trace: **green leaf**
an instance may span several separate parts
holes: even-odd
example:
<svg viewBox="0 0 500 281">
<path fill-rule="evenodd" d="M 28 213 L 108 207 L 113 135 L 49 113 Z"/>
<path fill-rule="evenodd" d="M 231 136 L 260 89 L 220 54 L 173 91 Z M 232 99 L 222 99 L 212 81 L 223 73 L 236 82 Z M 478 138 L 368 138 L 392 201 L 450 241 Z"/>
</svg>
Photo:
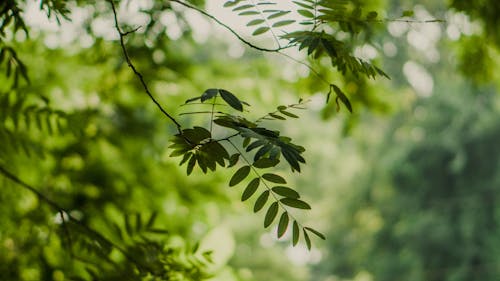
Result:
<svg viewBox="0 0 500 281">
<path fill-rule="evenodd" d="M 281 238 L 285 233 L 288 227 L 289 219 L 288 213 L 286 212 L 284 212 L 281 216 L 279 221 L 278 226 L 277 234 L 278 238 Z"/>
<path fill-rule="evenodd" d="M 297 5 L 302 7 L 306 9 L 312 10 L 314 9 L 313 6 L 302 3 L 298 1 L 291 1 Z"/>
<path fill-rule="evenodd" d="M 293 246 L 297 245 L 297 244 L 299 240 L 300 232 L 298 224 L 294 219 L 293 226 L 293 231 L 292 229 L 293 237 Z"/>
<path fill-rule="evenodd" d="M 262 26 L 264 27 L 260 27 L 255 30 L 252 34 L 254 36 L 256 36 L 264 33 L 270 30 L 270 28 L 266 26 Z"/>
<path fill-rule="evenodd" d="M 194 154 L 190 159 L 187 166 L 187 175 L 190 175 L 191 174 L 196 163 L 196 157 Z"/>
<path fill-rule="evenodd" d="M 260 24 L 266 21 L 263 19 L 255 19 L 247 23 L 247 26 L 251 26 Z"/>
<path fill-rule="evenodd" d="M 295 22 L 295 20 L 282 20 L 284 21 L 280 21 L 273 24 L 272 27 L 280 27 L 285 26 L 291 24 Z"/>
<path fill-rule="evenodd" d="M 267 174 L 262 175 L 262 179 L 263 178 L 268 181 L 275 183 L 282 184 L 286 184 L 286 180 L 282 177 L 278 175 L 270 173 L 265 173 Z"/>
<path fill-rule="evenodd" d="M 263 157 L 263 156 L 273 148 L 273 145 L 271 144 L 266 144 L 266 145 L 262 147 L 258 150 L 254 156 L 254 161 L 256 161 Z"/>
<path fill-rule="evenodd" d="M 238 14 L 238 15 L 243 16 L 252 15 L 256 15 L 260 13 L 256 11 L 245 11 Z"/>
<path fill-rule="evenodd" d="M 245 137 L 247 138 L 244 138 L 242 145 L 243 147 L 247 147 L 249 144 L 251 140 L 251 138 L 249 137 Z"/>
<path fill-rule="evenodd" d="M 335 58 L 338 56 L 337 52 L 335 48 L 331 42 L 324 38 L 321 38 L 321 42 L 323 46 L 327 52 L 328 54 L 331 58 Z"/>
<path fill-rule="evenodd" d="M 236 1 L 230 1 L 224 2 L 226 3 L 222 6 L 225 7 L 230 7 L 235 5 L 239 3 L 241 1 L 237 0 L 234 0 Z"/>
<path fill-rule="evenodd" d="M 281 150 L 282 154 L 285 158 L 286 161 L 288 162 L 292 169 L 292 171 L 296 170 L 299 172 L 301 171 L 300 168 L 298 161 L 304 160 L 297 151 L 290 149 L 290 147 L 288 146 L 283 146 Z"/>
<path fill-rule="evenodd" d="M 196 153 L 195 156 L 198 164 L 204 174 L 208 173 L 207 172 L 208 165 L 207 164 L 206 158 L 200 153 Z"/>
<path fill-rule="evenodd" d="M 281 149 L 278 147 L 273 147 L 269 153 L 269 157 L 270 159 L 279 161 L 279 157 L 281 152 Z"/>
<path fill-rule="evenodd" d="M 183 158 L 179 164 L 179 166 L 181 166 L 186 162 L 188 161 L 193 154 L 192 152 L 187 152 L 189 153 L 185 153 L 183 157 Z"/>
<path fill-rule="evenodd" d="M 288 187 L 284 186 L 276 186 L 272 188 L 272 190 L 273 192 L 281 196 L 289 198 L 296 199 L 300 198 L 300 197 L 299 193 L 292 189 Z"/>
<path fill-rule="evenodd" d="M 185 101 L 186 104 L 197 100 L 201 99 L 201 96 L 197 97 L 191 98 Z"/>
<path fill-rule="evenodd" d="M 254 212 L 257 212 L 262 209 L 262 208 L 266 203 L 268 199 L 270 193 L 269 190 L 266 190 L 259 196 L 255 202 L 254 207 Z"/>
<path fill-rule="evenodd" d="M 239 153 L 234 153 L 236 154 L 231 155 L 229 159 L 229 163 L 228 168 L 234 166 L 238 162 L 240 155 Z"/>
<path fill-rule="evenodd" d="M 302 209 L 311 209 L 311 206 L 307 203 L 303 201 L 298 199 L 285 197 L 285 198 L 280 199 L 280 202 L 284 204 L 285 205 L 295 208 Z"/>
<path fill-rule="evenodd" d="M 300 117 L 294 114 L 284 110 L 280 110 L 281 113 L 289 117 L 294 118 L 298 118 Z"/>
<path fill-rule="evenodd" d="M 219 92 L 224 101 L 233 108 L 239 111 L 243 111 L 243 106 L 240 100 L 234 95 L 228 91 L 223 89 L 219 89 Z"/>
<path fill-rule="evenodd" d="M 280 17 L 289 13 L 291 12 L 289 11 L 281 11 L 274 13 L 267 17 L 267 19 L 270 19 L 268 20 L 273 19 L 279 17 Z"/>
<path fill-rule="evenodd" d="M 323 240 L 326 240 L 326 238 L 323 234 L 318 231 L 314 229 L 309 227 L 305 227 L 304 229 L 309 231 L 311 232 Z"/>
<path fill-rule="evenodd" d="M 269 117 L 270 116 L 276 119 L 282 120 L 286 120 L 287 119 L 283 117 L 274 113 L 269 113 Z"/>
<path fill-rule="evenodd" d="M 244 166 L 238 169 L 235 174 L 234 174 L 230 180 L 229 186 L 231 187 L 236 185 L 241 182 L 241 181 L 247 177 L 250 171 L 250 166 L 246 165 L 248 166 Z"/>
<path fill-rule="evenodd" d="M 248 199 L 255 193 L 259 186 L 260 180 L 259 178 L 254 178 L 247 186 L 242 195 L 241 200 L 241 201 L 245 201 Z"/>
<path fill-rule="evenodd" d="M 244 5 L 231 9 L 233 10 L 231 11 L 238 11 L 243 10 L 254 7 L 254 5 L 248 4 Z"/>
<path fill-rule="evenodd" d="M 276 166 L 279 162 L 280 161 L 276 159 L 264 158 L 260 158 L 260 159 L 254 162 L 253 165 L 255 167 L 261 169 L 268 168 Z"/>
<path fill-rule="evenodd" d="M 305 10 L 301 9 L 297 11 L 299 14 L 307 18 L 314 18 L 314 14 L 311 12 L 307 10 Z"/>
<path fill-rule="evenodd" d="M 203 102 L 209 99 L 213 98 L 217 95 L 218 91 L 218 89 L 207 89 L 201 96 L 201 102 Z"/>
<path fill-rule="evenodd" d="M 305 229 L 303 229 L 303 233 L 305 241 L 306 241 L 306 245 L 309 251 L 310 249 L 311 251 L 311 241 L 309 236 Z"/>
<path fill-rule="evenodd" d="M 255 141 L 246 147 L 246 151 L 248 152 L 256 148 L 264 145 L 267 144 L 267 141 L 261 140 L 257 140 Z"/>
<path fill-rule="evenodd" d="M 340 99 L 345 106 L 346 106 L 350 113 L 351 112 L 352 114 L 352 107 L 350 102 L 347 97 L 336 85 L 332 84 L 331 85 L 331 86 L 334 90 L 336 94 L 338 99 Z"/>
<path fill-rule="evenodd" d="M 278 210 L 278 202 L 273 202 L 268 209 L 265 216 L 264 223 L 264 227 L 266 228 L 270 225 L 271 225 L 275 218 L 277 214 Z"/>
</svg>

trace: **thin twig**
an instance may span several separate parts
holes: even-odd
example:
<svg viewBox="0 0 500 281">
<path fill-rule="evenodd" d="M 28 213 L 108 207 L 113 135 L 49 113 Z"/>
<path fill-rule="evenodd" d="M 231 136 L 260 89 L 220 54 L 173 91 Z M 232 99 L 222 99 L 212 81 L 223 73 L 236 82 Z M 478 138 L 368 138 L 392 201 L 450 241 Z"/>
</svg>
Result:
<svg viewBox="0 0 500 281">
<path fill-rule="evenodd" d="M 137 30 L 137 29 L 130 31 L 126 32 L 122 31 L 120 27 L 119 28 L 119 23 L 115 5 L 113 0 L 108 0 L 111 6 L 113 12 L 115 27 L 119 35 L 120 39 L 120 43 L 123 54 L 128 65 L 132 70 L 139 80 L 145 92 L 156 105 L 162 113 L 174 123 L 178 130 L 179 134 L 182 134 L 182 129 L 180 123 L 170 114 L 165 110 L 152 94 L 149 88 L 144 80 L 143 76 L 137 69 L 132 62 L 130 58 L 127 50 L 125 46 L 124 38 L 129 34 Z"/>
</svg>

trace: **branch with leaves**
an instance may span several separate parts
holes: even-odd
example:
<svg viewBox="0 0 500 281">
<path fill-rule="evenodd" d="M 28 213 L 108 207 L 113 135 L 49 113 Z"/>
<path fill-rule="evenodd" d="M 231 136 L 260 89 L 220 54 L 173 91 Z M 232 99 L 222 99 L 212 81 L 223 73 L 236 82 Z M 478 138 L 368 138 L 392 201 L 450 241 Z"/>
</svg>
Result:
<svg viewBox="0 0 500 281">
<path fill-rule="evenodd" d="M 246 201 L 259 192 L 259 187 L 264 187 L 255 201 L 253 211 L 256 213 L 268 206 L 264 219 L 264 228 L 268 227 L 276 220 L 281 209 L 281 214 L 277 226 L 277 237 L 281 238 L 288 228 L 292 228 L 293 245 L 298 244 L 301 231 L 308 248 L 311 248 L 310 232 L 324 240 L 325 236 L 313 228 L 301 225 L 292 214 L 291 209 L 308 210 L 312 207 L 302 200 L 299 193 L 286 185 L 287 181 L 281 176 L 272 172 L 260 172 L 263 170 L 277 167 L 283 157 L 293 172 L 301 172 L 301 164 L 305 164 L 305 160 L 301 154 L 306 150 L 301 146 L 292 143 L 291 138 L 281 135 L 279 131 L 271 130 L 261 125 L 263 120 L 285 120 L 289 118 L 298 118 L 299 116 L 289 111 L 295 109 L 303 109 L 304 101 L 300 100 L 295 104 L 278 106 L 276 110 L 265 115 L 255 121 L 251 121 L 240 115 L 248 104 L 238 98 L 232 93 L 224 89 L 207 89 L 202 95 L 187 100 L 186 104 L 196 103 L 211 105 L 212 109 L 210 116 L 210 130 L 199 126 L 184 130 L 173 138 L 170 147 L 173 151 L 171 157 L 183 157 L 179 165 L 187 164 L 187 175 L 191 174 L 197 165 L 204 174 L 210 171 L 216 171 L 217 166 L 228 168 L 235 166 L 242 158 L 243 164 L 236 171 L 228 182 L 230 187 L 238 185 L 254 174 L 252 178 L 247 184 L 241 195 L 241 200 Z M 237 132 L 225 137 L 217 139 L 213 136 L 211 128 L 214 125 Z M 234 151 L 231 155 L 222 142 L 227 142 Z M 218 97 L 223 100 L 226 104 L 219 104 L 215 102 Z M 233 112 L 225 111 L 217 108 L 231 108 Z M 211 112 L 196 111 L 192 114 L 203 114 Z M 252 161 L 249 157 L 249 153 L 254 153 Z M 237 143 L 236 137 L 241 138 Z M 186 141 L 187 137 L 191 142 Z"/>
</svg>

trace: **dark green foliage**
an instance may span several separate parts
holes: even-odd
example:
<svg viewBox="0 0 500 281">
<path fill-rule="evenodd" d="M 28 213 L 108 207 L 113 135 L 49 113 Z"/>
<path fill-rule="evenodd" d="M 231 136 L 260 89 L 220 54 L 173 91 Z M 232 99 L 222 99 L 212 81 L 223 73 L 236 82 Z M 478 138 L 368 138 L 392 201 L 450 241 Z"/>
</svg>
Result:
<svg viewBox="0 0 500 281">
<path fill-rule="evenodd" d="M 246 186 L 241 195 L 241 201 L 249 200 L 258 190 L 262 185 L 266 189 L 260 193 L 254 204 L 254 213 L 264 208 L 270 199 L 272 200 L 264 217 L 264 227 L 268 227 L 273 223 L 281 208 L 283 212 L 278 223 L 277 236 L 282 237 L 288 226 L 288 207 L 306 210 L 311 208 L 309 204 L 299 199 L 300 195 L 294 190 L 285 186 L 276 186 L 271 188 L 270 183 L 287 184 L 285 178 L 274 173 L 266 173 L 260 174 L 257 169 L 267 169 L 275 167 L 280 163 L 280 155 L 284 158 L 292 170 L 300 172 L 300 163 L 304 164 L 305 160 L 301 155 L 304 151 L 303 147 L 293 144 L 290 138 L 281 136 L 279 132 L 260 126 L 261 122 L 265 120 L 285 120 L 289 118 L 298 118 L 298 116 L 286 110 L 303 109 L 301 100 L 296 104 L 278 106 L 276 111 L 269 113 L 255 121 L 251 121 L 242 116 L 222 111 L 218 107 L 224 106 L 215 102 L 218 95 L 231 107 L 241 112 L 245 103 L 227 90 L 219 89 L 208 89 L 200 96 L 186 100 L 186 105 L 199 100 L 203 103 L 212 100 L 212 109 L 210 113 L 210 122 L 224 128 L 233 130 L 237 133 L 224 138 L 214 139 L 210 131 L 201 127 L 183 130 L 173 138 L 170 147 L 173 151 L 170 156 L 183 156 L 180 165 L 188 162 L 187 172 L 189 176 L 197 162 L 203 172 L 207 173 L 207 165 L 213 172 L 217 163 L 225 167 L 225 160 L 229 161 L 227 168 L 234 166 L 241 157 L 245 163 L 235 171 L 229 181 L 230 187 L 240 184 L 252 173 L 256 175 Z M 229 143 L 237 152 L 230 156 L 222 143 Z M 242 147 L 238 148 L 232 138 L 243 138 Z M 243 152 L 254 153 L 252 163 Z M 199 112 L 191 112 L 195 114 Z"/>
</svg>

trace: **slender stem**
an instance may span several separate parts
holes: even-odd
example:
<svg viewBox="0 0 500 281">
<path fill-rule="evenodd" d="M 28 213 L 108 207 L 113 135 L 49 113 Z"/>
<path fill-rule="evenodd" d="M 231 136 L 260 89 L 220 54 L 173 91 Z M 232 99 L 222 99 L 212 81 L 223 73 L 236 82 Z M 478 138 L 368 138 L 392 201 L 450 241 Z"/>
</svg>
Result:
<svg viewBox="0 0 500 281">
<path fill-rule="evenodd" d="M 115 28 L 119 34 L 120 39 L 120 43 L 123 54 L 128 65 L 139 80 L 144 90 L 149 97 L 155 104 L 163 114 L 173 122 L 177 128 L 179 134 L 182 134 L 181 126 L 175 118 L 165 110 L 152 94 L 143 77 L 143 76 L 137 69 L 132 62 L 125 46 L 124 38 L 129 34 L 137 30 L 137 29 L 130 31 L 126 32 L 122 31 L 120 27 L 119 28 L 119 23 L 115 5 L 113 0 L 108 0 L 111 6 L 113 13 L 114 18 Z"/>
</svg>

